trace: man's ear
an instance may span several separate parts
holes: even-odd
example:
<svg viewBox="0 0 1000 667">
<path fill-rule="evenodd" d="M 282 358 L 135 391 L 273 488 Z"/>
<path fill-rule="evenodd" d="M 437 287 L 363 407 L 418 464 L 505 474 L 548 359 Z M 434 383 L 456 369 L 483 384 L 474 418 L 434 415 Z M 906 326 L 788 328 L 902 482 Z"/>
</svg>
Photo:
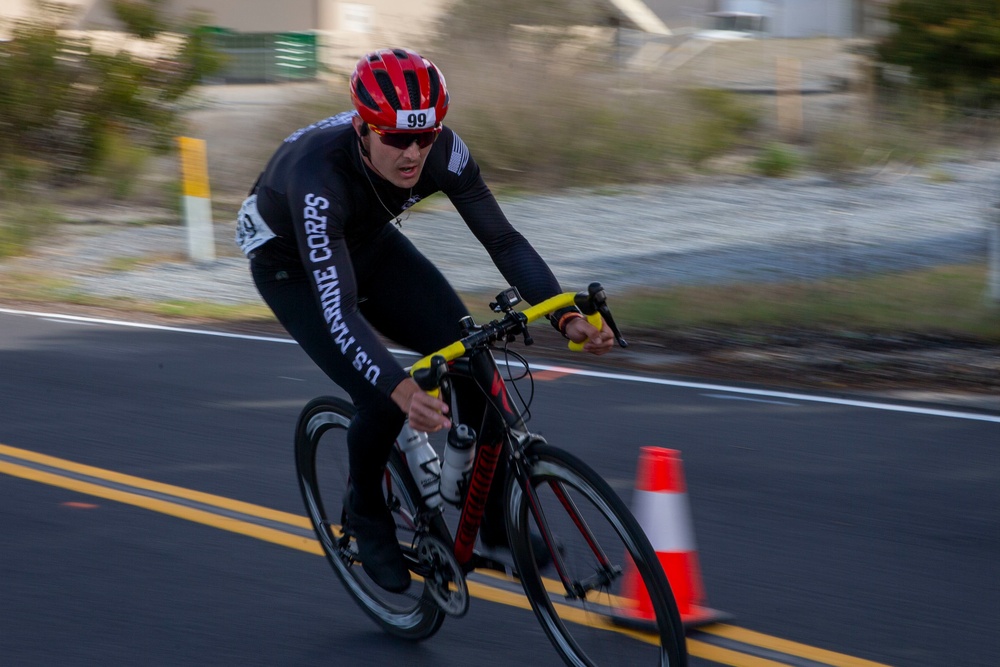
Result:
<svg viewBox="0 0 1000 667">
<path fill-rule="evenodd" d="M 352 124 L 358 139 L 359 150 L 363 156 L 370 159 L 370 153 L 365 144 L 364 137 L 369 136 L 369 129 L 368 124 L 363 121 L 359 116 L 354 116 L 352 119 Z"/>
<path fill-rule="evenodd" d="M 369 133 L 369 129 L 368 124 L 363 121 L 359 116 L 355 116 L 352 120 L 352 124 L 358 137 L 366 137 Z"/>
</svg>

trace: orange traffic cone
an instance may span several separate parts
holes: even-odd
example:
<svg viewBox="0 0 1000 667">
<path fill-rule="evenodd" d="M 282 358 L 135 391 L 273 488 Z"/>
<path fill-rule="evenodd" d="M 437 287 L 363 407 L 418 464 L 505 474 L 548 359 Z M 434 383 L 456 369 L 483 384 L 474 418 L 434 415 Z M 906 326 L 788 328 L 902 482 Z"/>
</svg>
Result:
<svg viewBox="0 0 1000 667">
<path fill-rule="evenodd" d="M 716 622 L 728 617 L 725 613 L 706 607 L 684 475 L 679 451 L 654 447 L 642 447 L 640 453 L 632 512 L 652 544 L 669 582 L 684 625 L 690 627 Z M 652 606 L 644 584 L 632 565 L 626 570 L 623 592 L 634 604 L 631 621 L 636 625 L 652 624 L 654 620 Z"/>
</svg>

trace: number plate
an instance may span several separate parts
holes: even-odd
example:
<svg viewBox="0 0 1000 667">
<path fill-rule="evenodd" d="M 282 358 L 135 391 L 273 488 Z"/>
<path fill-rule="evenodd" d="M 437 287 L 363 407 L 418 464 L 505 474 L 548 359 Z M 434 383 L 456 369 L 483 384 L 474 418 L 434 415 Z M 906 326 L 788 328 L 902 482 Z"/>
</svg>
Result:
<svg viewBox="0 0 1000 667">
<path fill-rule="evenodd" d="M 238 216 L 235 240 L 245 254 L 249 256 L 250 252 L 276 236 L 259 213 L 256 205 L 257 195 L 253 194 L 244 201 Z"/>
<path fill-rule="evenodd" d="M 434 108 L 419 111 L 407 110 L 397 110 L 397 114 L 396 129 L 403 130 L 421 130 L 433 128 L 436 124 L 436 113 Z"/>
</svg>

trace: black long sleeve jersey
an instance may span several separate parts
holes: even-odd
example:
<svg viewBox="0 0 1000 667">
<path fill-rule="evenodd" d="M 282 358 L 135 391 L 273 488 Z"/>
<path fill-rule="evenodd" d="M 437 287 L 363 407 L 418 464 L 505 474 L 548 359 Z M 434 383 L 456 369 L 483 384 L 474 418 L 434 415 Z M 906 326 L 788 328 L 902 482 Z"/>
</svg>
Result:
<svg viewBox="0 0 1000 667">
<path fill-rule="evenodd" d="M 473 234 L 483 245 L 505 279 L 519 290 L 528 303 L 537 303 L 560 292 L 560 286 L 547 265 L 521 234 L 512 227 L 481 177 L 479 168 L 459 136 L 446 126 L 429 152 L 418 183 L 410 190 L 393 186 L 364 165 L 351 121 L 352 111 L 323 120 L 290 135 L 270 160 L 256 183 L 249 203 L 256 194 L 256 224 L 249 225 L 258 241 L 247 243 L 243 211 L 238 239 L 251 260 L 261 252 L 269 262 L 303 267 L 314 290 L 317 304 L 329 326 L 330 342 L 352 363 L 352 367 L 387 396 L 407 375 L 358 310 L 357 286 L 351 262 L 352 252 L 372 241 L 382 228 L 415 203 L 438 191 L 448 196 Z"/>
</svg>

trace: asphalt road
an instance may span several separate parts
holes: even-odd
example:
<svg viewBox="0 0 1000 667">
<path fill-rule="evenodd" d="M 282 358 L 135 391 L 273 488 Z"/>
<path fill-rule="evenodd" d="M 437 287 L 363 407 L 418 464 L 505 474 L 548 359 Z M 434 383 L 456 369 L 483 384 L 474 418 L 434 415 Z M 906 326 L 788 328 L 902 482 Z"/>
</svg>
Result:
<svg viewBox="0 0 1000 667">
<path fill-rule="evenodd" d="M 470 613 L 418 646 L 391 640 L 364 617 L 341 589 L 325 562 L 288 518 L 287 539 L 241 529 L 238 520 L 197 513 L 195 505 L 273 513 L 276 525 L 287 517 L 301 517 L 290 433 L 299 409 L 313 395 L 336 392 L 296 347 L 281 341 L 206 335 L 0 312 L 0 663 L 22 665 L 555 665 L 556 657 L 530 612 L 474 598 Z M 537 382 L 532 427 L 595 465 L 627 501 L 632 490 L 638 447 L 653 444 L 682 450 L 708 603 L 733 616 L 728 645 L 714 630 L 691 637 L 695 665 L 1000 665 L 995 564 L 1000 561 L 1000 415 L 618 375 L 613 357 L 586 371 Z"/>
</svg>

